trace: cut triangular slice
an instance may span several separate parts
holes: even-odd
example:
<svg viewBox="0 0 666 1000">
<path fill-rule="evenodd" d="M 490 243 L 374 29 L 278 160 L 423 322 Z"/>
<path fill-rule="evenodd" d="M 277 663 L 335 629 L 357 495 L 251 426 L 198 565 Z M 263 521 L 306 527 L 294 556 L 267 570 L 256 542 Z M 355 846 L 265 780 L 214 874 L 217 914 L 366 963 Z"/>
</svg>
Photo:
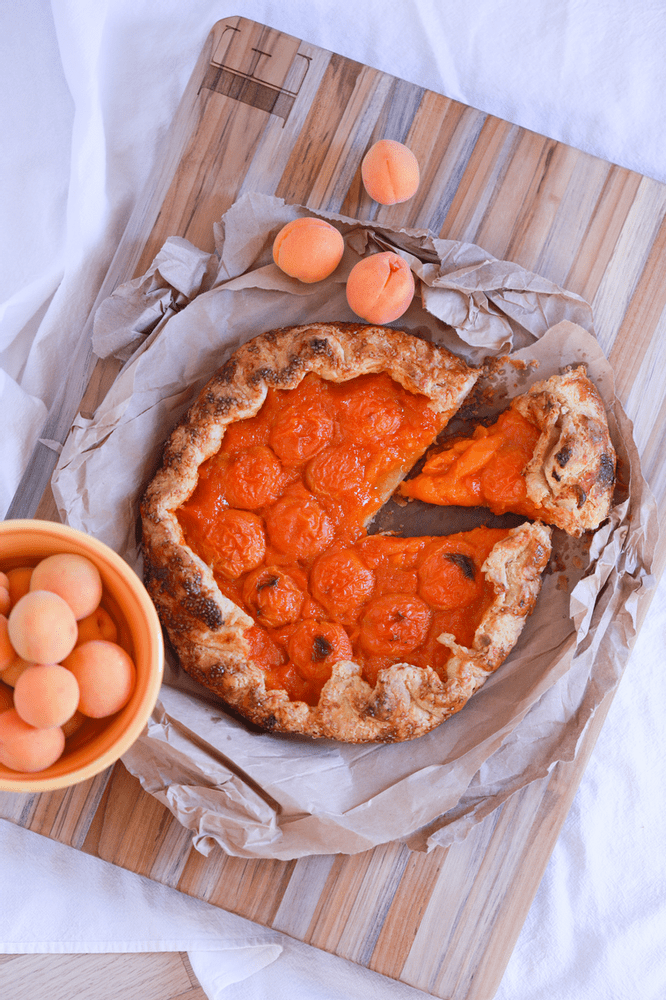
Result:
<svg viewBox="0 0 666 1000">
<path fill-rule="evenodd" d="M 528 392 L 513 399 L 508 409 L 490 426 L 477 426 L 471 436 L 454 438 L 431 452 L 419 474 L 401 484 L 398 493 L 404 497 L 419 499 L 431 504 L 486 507 L 496 514 L 511 512 L 544 521 L 576 536 L 596 528 L 609 514 L 615 481 L 616 459 L 603 402 L 582 365 L 534 384 Z"/>
</svg>

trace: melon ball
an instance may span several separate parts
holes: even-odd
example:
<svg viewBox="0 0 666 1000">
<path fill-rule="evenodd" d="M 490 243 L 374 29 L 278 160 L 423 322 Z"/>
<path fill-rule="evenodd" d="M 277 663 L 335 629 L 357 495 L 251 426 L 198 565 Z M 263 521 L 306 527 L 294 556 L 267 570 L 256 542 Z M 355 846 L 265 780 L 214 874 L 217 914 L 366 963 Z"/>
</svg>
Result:
<svg viewBox="0 0 666 1000">
<path fill-rule="evenodd" d="M 8 577 L 5 573 L 0 571 L 0 614 L 7 615 L 11 606 L 11 602 L 9 590 L 9 581 Z"/>
<path fill-rule="evenodd" d="M 128 701 L 134 688 L 136 673 L 134 664 L 128 653 L 118 644 L 104 640 L 92 640 L 75 648 L 63 662 L 64 666 L 74 674 L 79 686 L 80 695 L 78 708 L 86 716 L 93 718 L 103 718 L 120 710 Z"/>
<path fill-rule="evenodd" d="M 13 689 L 1 681 L 0 682 L 0 713 L 8 709 L 13 707 Z"/>
<path fill-rule="evenodd" d="M 79 690 L 76 678 L 71 671 L 58 664 L 33 665 L 23 672 L 16 682 L 14 689 L 14 707 L 23 720 L 33 726 L 40 728 L 48 728 L 54 726 L 62 726 L 77 710 L 79 699 Z"/>
<path fill-rule="evenodd" d="M 2 673 L 1 678 L 3 682 L 13 688 L 21 675 L 26 669 L 34 664 L 20 658 L 16 657 Z"/>
<path fill-rule="evenodd" d="M 11 610 L 8 619 L 8 628 L 10 640 L 18 656 L 33 663 L 58 663 L 74 649 L 77 636 L 77 626 L 74 612 L 63 598 L 54 592 L 43 590 L 31 590 L 21 598 Z"/>
<path fill-rule="evenodd" d="M 9 634 L 8 619 L 4 614 L 0 614 L 0 673 L 7 669 L 16 657 L 16 652 L 12 646 Z"/>
<path fill-rule="evenodd" d="M 76 645 L 80 645 L 85 642 L 95 639 L 103 639 L 117 643 L 118 635 L 118 629 L 112 617 L 106 609 L 100 606 L 90 615 L 78 622 L 78 637 Z"/>
<path fill-rule="evenodd" d="M 278 267 L 287 274 L 305 283 L 312 283 L 320 281 L 329 276 L 338 266 L 344 251 L 344 239 L 337 229 L 324 220 L 312 217 L 299 217 L 285 225 L 278 233 L 273 244 L 273 258 Z"/>
<path fill-rule="evenodd" d="M 405 145 L 395 140 L 382 139 L 375 143 L 364 156 L 361 166 L 361 173 L 364 187 L 372 199 L 383 205 L 391 205 L 407 201 L 416 193 L 420 182 L 419 164 L 413 152 Z"/>
<path fill-rule="evenodd" d="M 86 617 L 96 609 L 100 602 L 102 594 L 102 583 L 99 569 L 86 557 L 73 553 L 58 553 L 41 560 L 33 570 L 30 585 L 30 591 L 50 591 L 57 594 L 70 605 L 77 620 Z"/>
<path fill-rule="evenodd" d="M 10 606 L 13 607 L 20 597 L 21 597 L 30 590 L 30 581 L 33 570 L 31 566 L 22 566 L 8 570 L 6 575 L 8 579 L 10 600 Z"/>
<path fill-rule="evenodd" d="M 351 269 L 346 286 L 346 295 L 349 306 L 358 316 L 370 323 L 380 325 L 388 323 L 400 317 L 410 305 L 415 293 L 414 277 L 408 264 L 401 256 L 391 251 L 386 251 L 363 258 Z"/>
<path fill-rule="evenodd" d="M 58 727 L 42 729 L 31 726 L 20 717 L 16 710 L 12 708 L 0 713 L 0 763 L 9 768 L 21 772 L 35 772 L 47 768 L 61 756 L 65 743 L 64 732 Z"/>
</svg>

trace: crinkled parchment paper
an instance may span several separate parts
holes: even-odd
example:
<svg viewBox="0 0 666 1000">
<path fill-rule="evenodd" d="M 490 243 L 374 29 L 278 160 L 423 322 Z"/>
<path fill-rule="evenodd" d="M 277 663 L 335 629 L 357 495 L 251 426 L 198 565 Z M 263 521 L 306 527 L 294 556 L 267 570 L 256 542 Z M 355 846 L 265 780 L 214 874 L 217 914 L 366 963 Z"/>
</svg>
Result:
<svg viewBox="0 0 666 1000">
<path fill-rule="evenodd" d="M 512 263 L 494 259 L 477 246 L 438 239 L 426 232 L 381 230 L 368 224 L 328 215 L 346 237 L 345 256 L 332 278 L 312 286 L 289 279 L 272 263 L 271 242 L 282 224 L 308 211 L 267 196 L 247 194 L 216 225 L 216 254 L 205 254 L 181 238 L 169 238 L 146 275 L 118 288 L 102 305 L 96 317 L 93 346 L 98 355 L 120 357 L 125 366 L 92 420 L 79 417 L 64 447 L 52 484 L 63 520 L 107 542 L 141 573 L 138 521 L 138 498 L 158 465 L 164 440 L 203 384 L 237 346 L 266 329 L 315 321 L 358 321 L 347 306 L 343 283 L 358 257 L 390 246 L 404 255 L 420 279 L 420 295 L 395 325 L 436 341 L 476 364 L 488 355 L 513 357 L 492 379 L 498 410 L 512 394 L 574 362 L 584 362 L 604 397 L 620 462 L 620 481 L 611 518 L 589 539 L 576 541 L 555 530 L 553 555 L 537 607 L 510 657 L 463 710 L 427 736 L 404 744 L 359 746 L 263 733 L 228 716 L 219 702 L 191 680 L 170 659 L 160 699 L 146 730 L 122 760 L 146 790 L 162 801 L 192 834 L 195 847 L 207 854 L 216 843 L 234 856 L 288 859 L 310 854 L 355 853 L 397 838 L 420 850 L 454 842 L 517 790 L 547 774 L 557 761 L 570 761 L 599 704 L 619 681 L 636 629 L 637 605 L 642 589 L 651 586 L 650 561 L 658 530 L 654 502 L 643 480 L 629 422 L 614 394 L 612 373 L 593 335 L 591 310 L 584 301 Z M 375 524 L 418 534 L 440 534 L 470 526 L 478 513 L 389 503 Z"/>
</svg>

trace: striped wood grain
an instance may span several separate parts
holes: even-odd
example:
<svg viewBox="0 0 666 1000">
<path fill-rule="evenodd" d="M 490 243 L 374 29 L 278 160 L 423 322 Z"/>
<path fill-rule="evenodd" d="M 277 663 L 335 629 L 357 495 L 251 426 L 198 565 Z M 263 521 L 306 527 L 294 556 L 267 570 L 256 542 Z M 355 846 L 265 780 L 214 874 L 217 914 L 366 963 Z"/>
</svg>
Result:
<svg viewBox="0 0 666 1000">
<path fill-rule="evenodd" d="M 161 155 L 159 169 L 130 221 L 100 293 L 101 298 L 118 283 L 145 270 L 167 236 L 181 235 L 207 251 L 213 248 L 212 225 L 240 194 L 250 190 L 389 226 L 425 228 L 444 238 L 476 243 L 498 258 L 510 259 L 582 295 L 594 308 L 597 337 L 616 369 L 618 393 L 633 421 L 644 470 L 663 513 L 666 500 L 666 389 L 662 374 L 666 366 L 666 186 L 352 61 L 237 17 L 216 24 L 204 47 Z M 0 816 L 439 996 L 460 1000 L 489 1000 L 495 992 L 608 708 L 608 698 L 584 738 L 575 760 L 518 793 L 476 827 L 462 843 L 424 855 L 392 843 L 358 856 L 322 856 L 282 862 L 233 859 L 215 849 L 208 859 L 191 850 L 189 835 L 119 764 L 103 776 L 68 792 L 39 796 L 0 795 Z M 402 205 L 382 208 L 369 200 L 360 182 L 360 161 L 369 144 L 382 136 L 407 141 L 422 165 L 422 184 L 415 198 Z M 90 413 L 116 372 L 113 365 L 99 364 L 83 404 Z M 655 555 L 655 574 L 663 570 L 666 547 L 662 538 Z M 647 612 L 649 596 L 640 605 L 640 618 Z"/>
<path fill-rule="evenodd" d="M 114 954 L 85 955 L 67 954 L 36 954 L 0 955 L 0 977 L 2 984 L 3 996 L 15 1000 L 71 1000 L 75 997 L 81 1000 L 207 1000 L 207 996 L 199 984 L 185 953 L 146 954 L 142 953 Z"/>
</svg>

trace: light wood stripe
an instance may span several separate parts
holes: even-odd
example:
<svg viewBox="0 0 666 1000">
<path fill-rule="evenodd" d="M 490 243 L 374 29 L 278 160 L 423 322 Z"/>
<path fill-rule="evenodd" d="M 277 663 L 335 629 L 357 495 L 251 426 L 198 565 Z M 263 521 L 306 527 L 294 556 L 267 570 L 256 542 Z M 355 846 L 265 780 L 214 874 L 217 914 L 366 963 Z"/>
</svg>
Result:
<svg viewBox="0 0 666 1000">
<path fill-rule="evenodd" d="M 216 25 L 203 50 L 148 189 L 134 213 L 100 292 L 103 297 L 119 282 L 144 271 L 167 236 L 182 235 L 208 251 L 213 247 L 212 227 L 241 191 L 260 190 L 315 209 L 337 211 L 389 225 L 427 229 L 443 237 L 476 243 L 498 258 L 508 258 L 580 294 L 593 306 L 598 338 L 616 368 L 619 393 L 635 426 L 635 437 L 663 519 L 666 508 L 666 186 L 377 71 L 235 17 Z M 454 1000 L 488 1000 L 496 989 L 611 700 L 595 716 L 572 761 L 514 795 L 459 843 L 421 855 L 395 843 L 355 856 L 325 856 L 288 861 L 250 860 L 227 856 L 216 847 L 207 858 L 192 849 L 189 833 L 119 764 L 100 778 L 64 793 L 28 797 L 0 792 L 0 815 L 16 823 L 443 998 Z M 233 72 L 248 72 L 241 53 L 266 45 L 276 62 L 251 63 L 275 85 L 299 90 L 285 118 L 201 86 L 213 53 L 226 52 L 223 34 L 230 26 L 246 33 L 230 59 Z M 369 201 L 360 181 L 360 160 L 368 144 L 386 133 L 412 145 L 422 165 L 422 187 L 409 204 L 382 208 Z M 91 412 L 115 373 L 103 365 L 85 397 Z M 666 561 L 666 539 L 657 546 L 655 572 L 660 574 Z M 189 979 L 182 996 L 195 1000 L 198 986 Z M 305 77 L 300 77 L 299 53 L 311 58 Z M 646 593 L 637 612 L 642 621 L 650 601 Z M 17 960 L 3 958 L 3 974 Z"/>
<path fill-rule="evenodd" d="M 129 954 L 72 955 L 68 954 L 28 955 L 1 955 L 3 996 L 17 1000 L 69 1000 L 79 996 L 87 1000 L 206 1000 L 206 995 L 196 979 L 186 956 L 179 953 L 167 954 Z"/>
<path fill-rule="evenodd" d="M 616 337 L 623 324 L 628 321 L 627 312 L 666 211 L 666 187 L 644 177 L 640 183 L 604 274 L 591 305 L 594 309 L 596 334 L 605 353 L 610 357 Z"/>
</svg>

